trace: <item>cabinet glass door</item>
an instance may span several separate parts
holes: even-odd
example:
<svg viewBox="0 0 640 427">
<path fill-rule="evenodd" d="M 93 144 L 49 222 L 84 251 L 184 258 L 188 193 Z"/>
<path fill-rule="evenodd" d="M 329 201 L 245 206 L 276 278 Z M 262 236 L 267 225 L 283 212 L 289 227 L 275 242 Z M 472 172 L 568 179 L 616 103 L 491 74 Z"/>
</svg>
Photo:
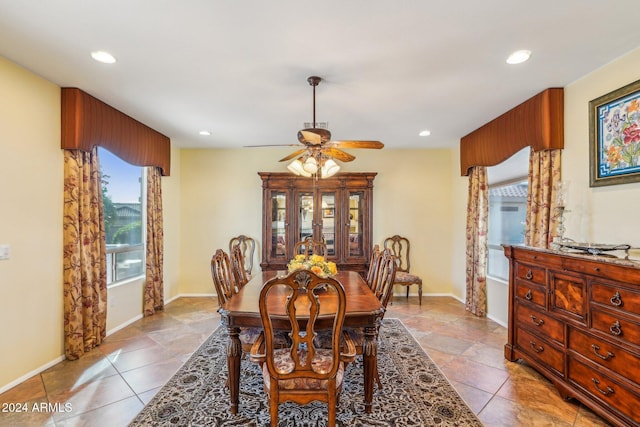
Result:
<svg viewBox="0 0 640 427">
<path fill-rule="evenodd" d="M 326 245 L 327 251 L 326 255 L 329 257 L 336 257 L 336 229 L 335 225 L 337 224 L 338 218 L 336 218 L 336 196 L 334 192 L 323 192 L 321 195 L 321 204 L 322 208 L 320 225 L 321 223 L 321 236 Z"/>
<path fill-rule="evenodd" d="M 313 237 L 314 229 L 314 197 L 313 192 L 301 192 L 297 194 L 298 200 L 297 237 L 296 242 L 302 241 L 309 237 Z"/>
<path fill-rule="evenodd" d="M 364 234 L 364 191 L 358 191 L 356 192 L 349 192 L 348 201 L 348 218 L 347 222 L 348 226 L 348 243 L 347 247 L 348 257 L 358 257 L 364 255 L 364 240 L 363 242 Z"/>
<path fill-rule="evenodd" d="M 270 254 L 272 259 L 277 258 L 286 258 L 287 226 L 287 198 L 285 192 L 271 192 L 271 245 Z"/>
</svg>

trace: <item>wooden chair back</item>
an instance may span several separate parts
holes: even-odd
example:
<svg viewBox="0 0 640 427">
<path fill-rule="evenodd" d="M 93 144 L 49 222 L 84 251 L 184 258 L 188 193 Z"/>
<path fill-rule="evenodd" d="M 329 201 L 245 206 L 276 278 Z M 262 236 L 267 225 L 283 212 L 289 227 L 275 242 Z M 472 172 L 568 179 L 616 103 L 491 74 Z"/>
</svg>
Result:
<svg viewBox="0 0 640 427">
<path fill-rule="evenodd" d="M 213 281 L 215 286 L 219 305 L 223 304 L 235 294 L 239 289 L 236 283 L 235 277 L 232 271 L 228 254 L 221 249 L 218 249 L 213 256 L 211 262 L 211 272 Z"/>
<path fill-rule="evenodd" d="M 300 254 L 304 254 L 306 259 L 311 255 L 315 255 L 326 256 L 327 250 L 326 243 L 322 241 L 317 241 L 312 239 L 312 237 L 308 237 L 300 242 L 297 242 L 294 246 L 294 256 Z"/>
<path fill-rule="evenodd" d="M 371 253 L 368 270 L 367 269 L 366 281 L 371 289 L 378 262 L 381 255 L 380 247 L 377 243 L 373 248 Z"/>
<path fill-rule="evenodd" d="M 327 402 L 329 407 L 329 425 L 335 425 L 336 404 L 341 385 L 341 380 L 344 369 L 340 354 L 340 341 L 346 306 L 346 299 L 343 284 L 332 278 L 322 278 L 307 270 L 298 270 L 285 277 L 276 277 L 266 282 L 261 291 L 259 299 L 259 308 L 264 331 L 264 363 L 269 376 L 265 380 L 265 386 L 269 395 L 270 404 L 271 426 L 277 425 L 279 403 L 289 401 L 304 405 L 315 400 Z M 316 348 L 315 338 L 321 322 L 331 330 L 331 349 Z M 275 340 L 276 330 L 283 330 L 283 322 L 292 343 L 289 348 L 278 348 Z M 283 308 L 281 304 L 270 306 L 268 297 L 273 293 L 286 296 L 283 315 Z"/>
<path fill-rule="evenodd" d="M 241 245 L 237 244 L 232 247 L 230 260 L 231 264 L 231 268 L 235 279 L 236 284 L 240 287 L 244 286 L 249 280 L 249 277 L 244 267 L 245 263 L 244 255 L 242 250 Z"/>
<path fill-rule="evenodd" d="M 384 307 L 386 308 L 390 299 L 393 289 L 398 264 L 395 256 L 388 250 L 384 250 L 378 259 L 376 269 L 372 283 L 371 289 Z"/>
<path fill-rule="evenodd" d="M 229 253 L 233 253 L 233 247 L 238 246 L 240 247 L 242 254 L 244 263 L 243 268 L 246 272 L 246 276 L 250 277 L 252 273 L 254 255 L 256 247 L 256 243 L 254 239 L 245 235 L 241 235 L 232 238 L 229 243 Z"/>
<path fill-rule="evenodd" d="M 404 237 L 398 235 L 394 235 L 394 236 L 386 238 L 383 245 L 384 249 L 388 249 L 395 256 L 398 263 L 398 267 L 397 271 L 404 272 L 410 272 L 410 243 L 408 239 Z"/>
</svg>

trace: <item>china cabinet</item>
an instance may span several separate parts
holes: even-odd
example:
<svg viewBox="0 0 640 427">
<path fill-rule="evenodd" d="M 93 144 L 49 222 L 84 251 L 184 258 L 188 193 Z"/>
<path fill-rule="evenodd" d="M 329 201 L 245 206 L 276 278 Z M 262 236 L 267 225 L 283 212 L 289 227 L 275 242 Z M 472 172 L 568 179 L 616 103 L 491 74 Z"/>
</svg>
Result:
<svg viewBox="0 0 640 427">
<path fill-rule="evenodd" d="M 640 263 L 613 257 L 576 254 L 560 251 L 510 246 L 505 246 L 505 255 L 510 259 L 509 315 L 508 341 L 505 347 L 505 357 L 512 362 L 521 358 L 554 383 L 563 397 L 577 399 L 611 423 L 623 426 L 637 426 L 640 419 Z"/>
<path fill-rule="evenodd" d="M 262 271 L 285 270 L 288 262 L 294 255 L 294 245 L 310 236 L 317 241 L 323 241 L 327 248 L 326 260 L 334 261 L 339 269 L 366 272 L 372 243 L 372 209 L 373 183 L 376 173 L 340 173 L 328 178 L 305 178 L 286 173 L 259 172 L 262 182 L 263 194 Z"/>
</svg>

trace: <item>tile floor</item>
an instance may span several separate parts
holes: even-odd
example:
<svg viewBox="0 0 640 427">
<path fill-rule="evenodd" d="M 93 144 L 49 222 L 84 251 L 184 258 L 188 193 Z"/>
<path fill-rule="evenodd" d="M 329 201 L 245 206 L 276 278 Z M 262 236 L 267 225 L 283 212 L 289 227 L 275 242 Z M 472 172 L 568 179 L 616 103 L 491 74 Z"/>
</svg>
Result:
<svg viewBox="0 0 640 427">
<path fill-rule="evenodd" d="M 27 412 L 16 412 L 18 408 L 14 405 L 11 412 L 0 412 L 0 426 L 126 426 L 199 345 L 219 325 L 216 298 L 179 298 L 168 304 L 164 312 L 140 320 L 109 336 L 102 345 L 78 361 L 63 361 L 0 395 L 2 405 L 14 403 Z M 503 347 L 506 341 L 506 329 L 487 319 L 480 319 L 467 313 L 460 301 L 447 297 L 424 297 L 422 306 L 418 305 L 417 298 L 396 296 L 386 316 L 401 319 L 486 426 L 601 426 L 608 425 L 579 403 L 564 401 L 550 383 L 524 364 L 507 362 L 503 356 Z"/>
</svg>

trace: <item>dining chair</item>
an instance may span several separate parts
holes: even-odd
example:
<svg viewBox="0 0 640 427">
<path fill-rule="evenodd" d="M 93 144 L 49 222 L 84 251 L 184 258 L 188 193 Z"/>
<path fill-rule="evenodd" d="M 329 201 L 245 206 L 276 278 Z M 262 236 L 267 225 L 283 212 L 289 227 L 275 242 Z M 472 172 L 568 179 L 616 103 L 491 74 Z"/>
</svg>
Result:
<svg viewBox="0 0 640 427">
<path fill-rule="evenodd" d="M 323 241 L 318 241 L 314 240 L 310 236 L 305 239 L 298 242 L 294 245 L 294 255 L 304 254 L 306 259 L 311 255 L 315 255 L 326 256 L 327 250 L 326 243 Z"/>
<path fill-rule="evenodd" d="M 217 249 L 212 258 L 211 263 L 211 271 L 212 277 L 216 291 L 219 306 L 221 306 L 239 291 L 240 287 L 237 283 L 236 278 L 232 270 L 229 256 L 223 249 Z M 252 346 L 262 331 L 262 328 L 249 328 L 240 328 L 239 338 L 244 352 L 249 352 Z"/>
<path fill-rule="evenodd" d="M 245 263 L 244 255 L 242 250 L 241 245 L 237 244 L 232 247 L 230 259 L 231 265 L 231 269 L 237 284 L 240 287 L 244 286 L 250 279 L 244 267 Z"/>
<path fill-rule="evenodd" d="M 376 267 L 372 280 L 371 289 L 382 305 L 384 310 L 382 316 L 382 320 L 392 293 L 398 264 L 395 256 L 389 250 L 385 250 L 380 253 L 376 262 Z M 356 348 L 356 354 L 361 355 L 363 351 L 364 339 L 364 330 L 361 328 L 344 328 L 351 338 Z M 382 389 L 382 384 L 380 379 L 376 361 L 376 366 L 374 366 L 375 378 L 379 389 Z M 378 340 L 380 326 L 383 322 L 379 322 L 377 327 L 375 340 Z"/>
<path fill-rule="evenodd" d="M 343 284 L 332 278 L 322 278 L 307 270 L 298 270 L 286 276 L 273 278 L 265 283 L 259 296 L 259 309 L 264 331 L 259 337 L 251 351 L 251 360 L 261 364 L 265 391 L 268 397 L 270 412 L 270 426 L 278 426 L 278 404 L 288 401 L 303 405 L 316 401 L 326 402 L 328 407 L 328 426 L 335 426 L 337 408 L 346 365 L 355 359 L 355 349 L 349 335 L 342 332 L 346 306 L 346 299 Z M 331 346 L 327 348 L 320 348 L 315 345 L 314 338 L 321 327 L 329 328 L 331 332 Z M 288 348 L 276 348 L 275 343 L 275 331 L 287 328 L 291 343 Z M 284 314 L 282 304 L 268 304 L 269 296 L 285 295 Z"/>
<path fill-rule="evenodd" d="M 244 262 L 243 267 L 246 272 L 247 277 L 251 277 L 253 266 L 254 257 L 254 253 L 256 248 L 256 241 L 252 238 L 245 235 L 241 235 L 232 238 L 229 243 L 229 253 L 233 253 L 233 246 L 240 246 L 243 257 Z"/>
<path fill-rule="evenodd" d="M 422 279 L 418 276 L 410 273 L 410 242 L 406 237 L 402 237 L 398 235 L 394 235 L 385 239 L 383 246 L 385 249 L 389 249 L 396 257 L 398 264 L 394 285 L 401 285 L 406 287 L 406 296 L 409 297 L 409 289 L 411 285 L 418 285 L 419 304 L 421 305 L 422 295 Z"/>
</svg>

